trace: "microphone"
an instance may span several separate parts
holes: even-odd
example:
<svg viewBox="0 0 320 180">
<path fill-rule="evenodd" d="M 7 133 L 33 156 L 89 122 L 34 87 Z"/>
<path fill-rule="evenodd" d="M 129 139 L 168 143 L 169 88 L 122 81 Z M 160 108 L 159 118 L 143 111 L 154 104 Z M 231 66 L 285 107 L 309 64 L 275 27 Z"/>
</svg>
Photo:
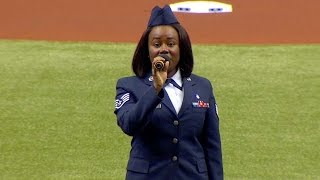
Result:
<svg viewBox="0 0 320 180">
<path fill-rule="evenodd" d="M 164 65 L 164 62 L 160 61 L 159 61 L 154 64 L 154 65 L 157 70 L 159 70 L 163 69 Z M 166 60 L 164 61 L 170 61 L 170 57 L 168 55 L 164 54 L 160 54 L 158 55 Z"/>
</svg>

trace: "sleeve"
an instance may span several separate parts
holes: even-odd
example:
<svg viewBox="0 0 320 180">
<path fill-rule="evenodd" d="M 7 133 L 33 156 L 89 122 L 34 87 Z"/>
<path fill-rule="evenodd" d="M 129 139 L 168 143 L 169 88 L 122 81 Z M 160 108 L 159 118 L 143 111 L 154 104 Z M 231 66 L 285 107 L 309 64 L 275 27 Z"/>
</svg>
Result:
<svg viewBox="0 0 320 180">
<path fill-rule="evenodd" d="M 222 154 L 221 141 L 219 129 L 219 118 L 217 113 L 216 102 L 213 93 L 212 89 L 212 85 L 210 83 L 211 90 L 211 94 L 209 104 L 210 106 L 207 112 L 206 117 L 204 128 L 204 144 L 203 144 L 208 170 L 209 179 L 212 180 L 223 180 L 223 173 Z"/>
<path fill-rule="evenodd" d="M 148 123 L 151 119 L 152 114 L 152 110 L 162 101 L 164 94 L 162 90 L 158 95 L 155 89 L 151 86 L 145 89 L 129 88 L 130 86 L 129 80 L 123 79 L 118 80 L 116 87 L 115 108 L 114 114 L 115 113 L 117 117 L 117 122 L 118 126 L 122 129 L 122 131 L 128 135 L 132 136 L 143 129 Z M 138 93 L 134 91 L 144 91 L 141 97 L 137 97 Z"/>
</svg>

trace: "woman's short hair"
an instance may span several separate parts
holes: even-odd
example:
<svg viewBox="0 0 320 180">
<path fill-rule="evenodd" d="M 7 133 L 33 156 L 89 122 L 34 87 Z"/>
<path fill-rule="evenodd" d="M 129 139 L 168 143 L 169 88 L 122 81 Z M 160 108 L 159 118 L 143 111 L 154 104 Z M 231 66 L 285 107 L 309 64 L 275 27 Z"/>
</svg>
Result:
<svg viewBox="0 0 320 180">
<path fill-rule="evenodd" d="M 151 32 L 152 28 L 153 27 L 148 27 L 143 33 L 137 45 L 132 61 L 132 69 L 136 76 L 137 76 L 142 78 L 146 76 L 146 74 L 150 73 L 152 68 L 151 63 L 149 58 L 148 41 L 149 33 Z M 171 26 L 178 32 L 179 38 L 180 60 L 178 66 L 180 69 L 182 77 L 189 77 L 191 74 L 193 69 L 193 65 L 194 63 L 192 50 L 191 43 L 189 36 L 186 30 L 179 24 L 173 24 L 169 26 Z"/>
</svg>

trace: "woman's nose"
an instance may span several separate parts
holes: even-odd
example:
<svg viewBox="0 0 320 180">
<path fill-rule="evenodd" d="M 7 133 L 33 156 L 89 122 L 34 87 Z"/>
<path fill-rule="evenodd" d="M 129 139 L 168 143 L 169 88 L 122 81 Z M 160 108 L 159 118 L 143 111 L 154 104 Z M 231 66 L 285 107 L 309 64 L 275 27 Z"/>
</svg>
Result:
<svg viewBox="0 0 320 180">
<path fill-rule="evenodd" d="M 169 53 L 168 46 L 164 44 L 163 44 L 160 49 L 160 54 L 165 54 Z"/>
</svg>

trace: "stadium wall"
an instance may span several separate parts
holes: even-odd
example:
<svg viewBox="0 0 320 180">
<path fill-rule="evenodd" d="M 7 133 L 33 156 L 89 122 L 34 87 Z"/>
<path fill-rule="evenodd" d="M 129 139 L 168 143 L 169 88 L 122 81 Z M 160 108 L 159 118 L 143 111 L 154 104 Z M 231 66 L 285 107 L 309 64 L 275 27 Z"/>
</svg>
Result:
<svg viewBox="0 0 320 180">
<path fill-rule="evenodd" d="M 131 1 L 131 0 L 116 1 L 110 0 L 31 0 L 27 1 L 15 0 L 3 0 L 0 7 L 0 38 L 5 39 L 21 39 L 44 40 L 73 41 L 92 41 L 115 42 L 137 42 L 142 33 L 145 29 L 150 14 L 150 10 L 156 5 L 162 6 L 165 4 L 176 3 L 181 1 L 165 0 Z M 253 0 L 220 0 L 220 2 L 232 4 L 233 8 L 233 13 L 207 14 L 196 14 L 176 13 L 179 20 L 186 28 L 190 34 L 191 40 L 195 43 L 204 43 L 223 44 L 228 43 L 241 44 L 256 43 L 254 44 L 303 43 L 320 43 L 320 24 L 318 19 L 320 15 L 319 9 L 320 5 L 320 0 L 261 0 L 257 1 Z"/>
</svg>

